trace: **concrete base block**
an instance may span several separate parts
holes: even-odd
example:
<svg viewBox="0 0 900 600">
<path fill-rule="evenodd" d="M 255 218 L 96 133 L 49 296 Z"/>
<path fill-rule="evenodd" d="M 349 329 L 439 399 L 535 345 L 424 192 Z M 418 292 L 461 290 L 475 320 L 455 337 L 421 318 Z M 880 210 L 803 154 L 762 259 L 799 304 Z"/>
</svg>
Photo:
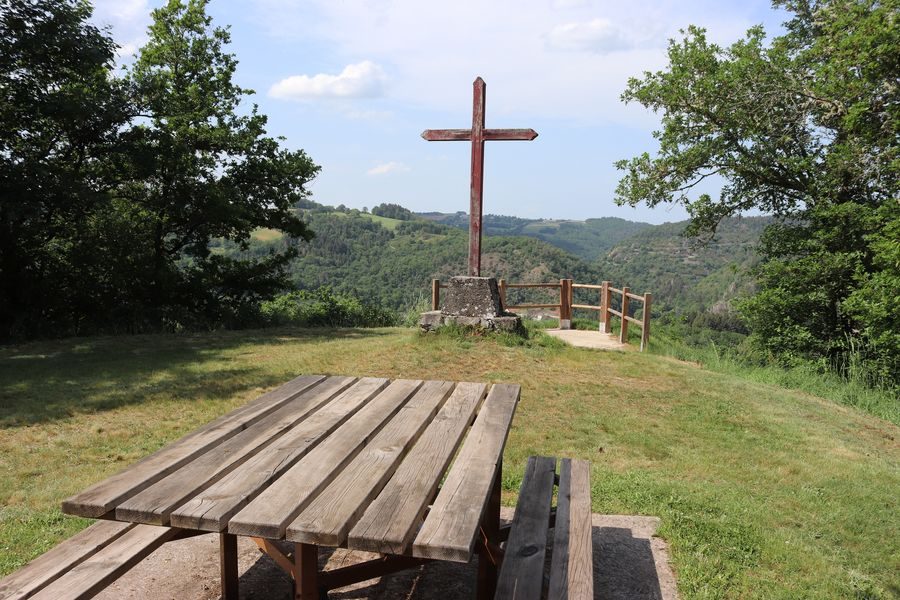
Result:
<svg viewBox="0 0 900 600">
<path fill-rule="evenodd" d="M 559 322 L 559 328 L 562 329 L 566 330 L 571 329 L 571 320 L 567 319 L 560 319 Z"/>
</svg>

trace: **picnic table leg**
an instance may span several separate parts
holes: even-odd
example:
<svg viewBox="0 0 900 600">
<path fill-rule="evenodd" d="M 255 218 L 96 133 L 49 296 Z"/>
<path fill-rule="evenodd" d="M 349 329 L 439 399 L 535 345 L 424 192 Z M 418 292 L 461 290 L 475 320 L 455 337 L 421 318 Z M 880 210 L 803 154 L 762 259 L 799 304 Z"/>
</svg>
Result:
<svg viewBox="0 0 900 600">
<path fill-rule="evenodd" d="M 238 559 L 237 536 L 232 534 L 220 533 L 220 571 L 222 600 L 238 600 Z"/>
<path fill-rule="evenodd" d="M 500 541 L 500 512 L 502 481 L 502 462 L 498 466 L 493 486 L 481 527 L 481 534 L 479 538 L 483 540 L 479 545 L 479 550 L 477 584 L 477 592 L 476 597 L 480 600 L 489 600 L 493 598 L 496 590 L 499 556 L 492 554 L 492 548 L 496 549 Z"/>
<path fill-rule="evenodd" d="M 294 557 L 296 578 L 295 583 L 295 600 L 319 600 L 320 594 L 318 583 L 318 546 L 314 544 L 295 543 L 295 556 Z"/>
</svg>

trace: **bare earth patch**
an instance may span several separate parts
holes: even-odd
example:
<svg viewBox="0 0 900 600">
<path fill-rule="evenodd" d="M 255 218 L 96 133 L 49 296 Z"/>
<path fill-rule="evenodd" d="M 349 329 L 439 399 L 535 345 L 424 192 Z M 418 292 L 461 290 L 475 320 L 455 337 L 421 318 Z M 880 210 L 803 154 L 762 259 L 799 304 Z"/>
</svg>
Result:
<svg viewBox="0 0 900 600">
<path fill-rule="evenodd" d="M 593 528 L 595 599 L 612 600 L 676 600 L 678 596 L 665 542 L 654 535 L 660 522 L 657 517 L 649 517 L 593 514 Z M 214 600 L 220 597 L 218 551 L 218 536 L 211 534 L 166 544 L 98 596 L 100 600 L 152 599 L 157 600 Z M 473 598 L 476 565 L 475 561 L 468 564 L 438 562 L 330 592 L 329 598 L 368 600 L 452 600 Z M 248 539 L 239 537 L 239 562 L 241 599 L 289 600 L 292 596 L 292 583 L 289 577 Z M 322 548 L 319 556 L 320 568 L 332 569 L 374 558 L 370 553 Z M 512 520 L 513 508 L 503 508 L 500 515 L 504 521 Z"/>
</svg>

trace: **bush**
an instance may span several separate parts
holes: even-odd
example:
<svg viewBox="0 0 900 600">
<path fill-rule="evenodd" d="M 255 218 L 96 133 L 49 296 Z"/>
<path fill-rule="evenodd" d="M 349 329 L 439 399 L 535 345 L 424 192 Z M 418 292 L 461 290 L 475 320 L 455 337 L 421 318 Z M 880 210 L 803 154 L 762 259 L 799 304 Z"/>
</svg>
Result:
<svg viewBox="0 0 900 600">
<path fill-rule="evenodd" d="M 354 296 L 347 294 L 334 292 L 331 288 L 326 286 L 313 291 L 305 290 L 296 291 L 281 295 L 270 301 L 263 302 L 261 306 L 262 315 L 270 325 L 293 325 L 303 327 L 373 327 L 392 326 L 398 324 L 399 318 L 394 312 L 381 307 L 364 303 Z"/>
</svg>

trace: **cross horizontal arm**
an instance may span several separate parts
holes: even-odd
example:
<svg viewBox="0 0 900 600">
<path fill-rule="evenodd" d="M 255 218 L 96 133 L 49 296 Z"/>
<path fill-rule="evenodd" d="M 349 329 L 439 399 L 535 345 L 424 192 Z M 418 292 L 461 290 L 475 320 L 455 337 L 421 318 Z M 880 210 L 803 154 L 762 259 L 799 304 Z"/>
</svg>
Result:
<svg viewBox="0 0 900 600">
<path fill-rule="evenodd" d="M 532 129 L 484 129 L 484 140 L 500 141 L 509 140 L 514 140 L 529 141 L 535 139 L 539 134 Z M 467 141 L 471 140 L 472 134 L 472 129 L 453 129 L 429 130 L 422 131 L 421 137 L 428 141 Z"/>
</svg>

